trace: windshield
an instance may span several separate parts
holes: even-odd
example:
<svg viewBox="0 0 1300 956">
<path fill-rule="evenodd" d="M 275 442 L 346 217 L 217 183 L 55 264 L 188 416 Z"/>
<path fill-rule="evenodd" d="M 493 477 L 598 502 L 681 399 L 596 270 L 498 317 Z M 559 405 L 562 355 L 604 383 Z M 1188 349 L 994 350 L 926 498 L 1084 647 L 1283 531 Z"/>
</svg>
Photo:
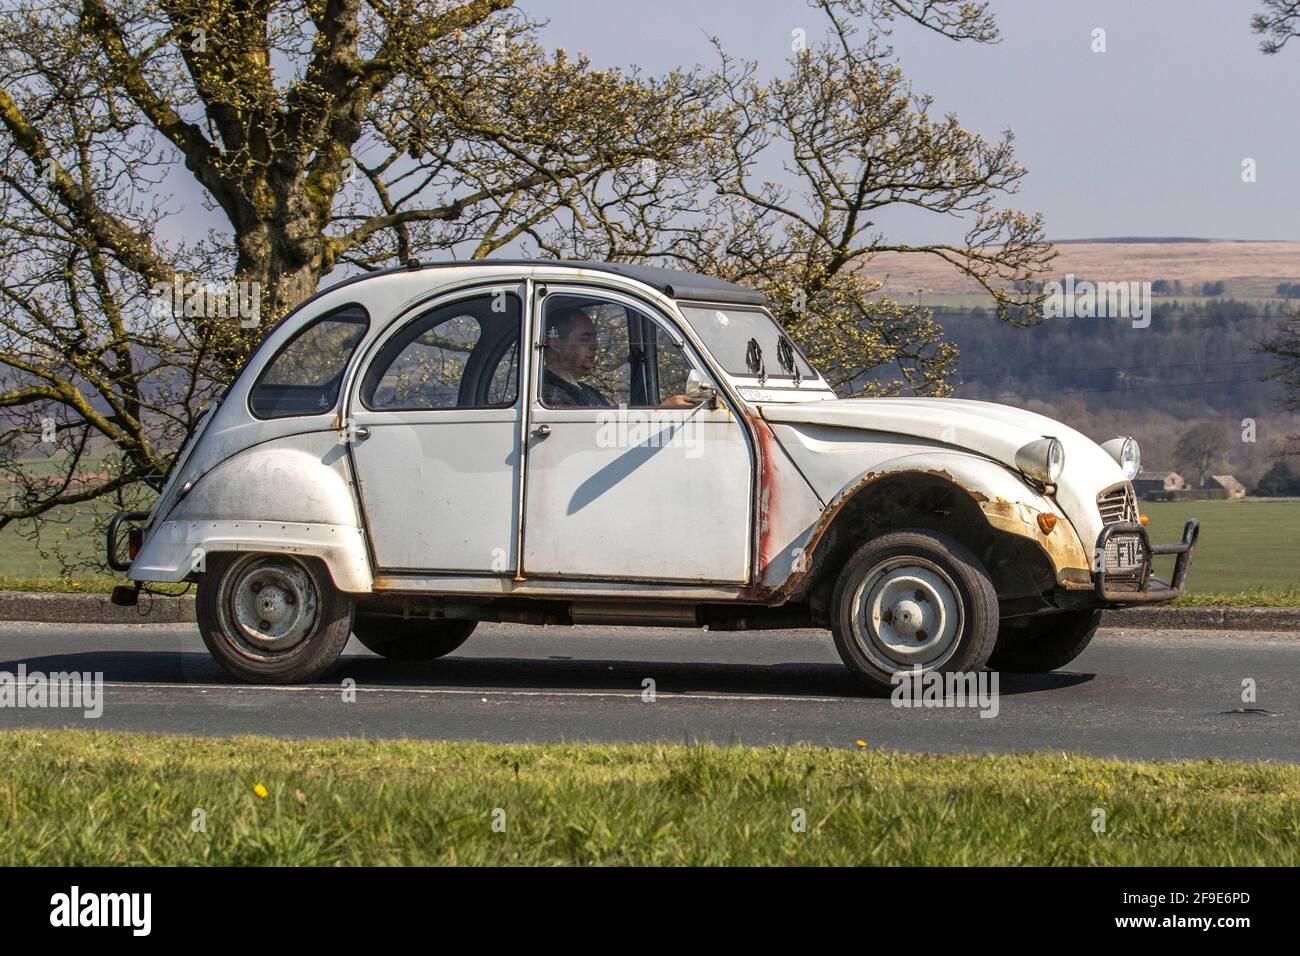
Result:
<svg viewBox="0 0 1300 956">
<path fill-rule="evenodd" d="M 761 310 L 732 307 L 698 306 L 681 306 L 682 313 L 701 338 L 714 359 L 730 374 L 740 376 L 754 376 L 770 380 L 816 380 L 817 374 L 786 334 L 769 314 Z"/>
</svg>

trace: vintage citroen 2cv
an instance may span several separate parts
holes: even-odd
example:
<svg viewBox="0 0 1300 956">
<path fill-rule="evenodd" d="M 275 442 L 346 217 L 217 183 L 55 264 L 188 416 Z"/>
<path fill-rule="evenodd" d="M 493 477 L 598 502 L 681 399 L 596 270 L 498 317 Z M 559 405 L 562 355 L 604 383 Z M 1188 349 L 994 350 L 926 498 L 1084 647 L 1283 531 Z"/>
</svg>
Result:
<svg viewBox="0 0 1300 956">
<path fill-rule="evenodd" d="M 133 581 L 114 592 L 117 603 L 133 603 L 143 582 L 196 581 L 201 635 L 216 660 L 239 679 L 276 683 L 311 681 L 331 670 L 352 633 L 371 651 L 395 659 L 432 659 L 451 652 L 483 621 L 611 626 L 666 625 L 727 630 L 828 627 L 847 668 L 878 690 L 903 671 L 1050 670 L 1070 662 L 1089 644 L 1103 608 L 1175 598 L 1183 588 L 1198 530 L 1190 520 L 1179 544 L 1151 545 L 1132 490 L 1140 455 L 1131 437 L 1097 443 L 1049 418 L 997 404 L 947 399 L 840 399 L 782 331 L 754 290 L 695 274 L 633 265 L 526 260 L 412 265 L 339 283 L 310 298 L 272 329 L 180 454 L 152 510 L 117 514 L 108 528 L 109 562 Z M 1176 555 L 1170 584 L 1152 577 L 1153 556 Z M 120 557 L 123 525 L 131 558 Z"/>
</svg>

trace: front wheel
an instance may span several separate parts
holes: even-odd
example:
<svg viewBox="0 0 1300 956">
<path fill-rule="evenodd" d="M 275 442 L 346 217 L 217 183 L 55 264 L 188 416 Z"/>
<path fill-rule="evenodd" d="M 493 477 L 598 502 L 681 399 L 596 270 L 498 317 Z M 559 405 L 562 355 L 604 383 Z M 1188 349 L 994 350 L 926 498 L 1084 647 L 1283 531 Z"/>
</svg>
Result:
<svg viewBox="0 0 1300 956">
<path fill-rule="evenodd" d="M 353 601 L 335 587 L 327 571 L 319 561 L 307 561 L 288 555 L 247 553 L 210 555 L 200 579 L 196 601 L 196 615 L 202 639 L 217 662 L 234 677 L 254 683 L 287 684 L 313 681 L 332 669 L 352 632 Z"/>
<path fill-rule="evenodd" d="M 980 670 L 991 655 L 998 632 L 999 615 L 997 594 L 983 565 L 965 546 L 943 534 L 927 530 L 891 532 L 864 544 L 844 567 L 834 590 L 832 601 L 832 629 L 836 647 L 848 668 L 869 688 L 886 693 L 893 685 L 893 675 L 903 672 L 971 672 Z"/>
<path fill-rule="evenodd" d="M 358 615 L 353 625 L 354 634 L 363 645 L 373 652 L 386 658 L 398 660 L 433 660 L 449 654 L 461 646 L 475 630 L 477 622 L 472 620 L 448 620 L 436 621 L 428 619 Z"/>
<path fill-rule="evenodd" d="M 1100 625 L 1103 611 L 1082 609 L 1005 622 L 999 633 L 996 646 L 989 662 L 992 668 L 1009 672 L 1046 673 L 1070 663 L 1086 649 Z"/>
</svg>

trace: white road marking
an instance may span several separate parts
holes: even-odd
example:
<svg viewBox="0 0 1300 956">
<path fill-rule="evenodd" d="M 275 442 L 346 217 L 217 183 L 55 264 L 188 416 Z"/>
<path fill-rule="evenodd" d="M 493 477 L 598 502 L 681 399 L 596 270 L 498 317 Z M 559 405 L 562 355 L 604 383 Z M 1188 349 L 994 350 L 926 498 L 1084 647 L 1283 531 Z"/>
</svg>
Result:
<svg viewBox="0 0 1300 956">
<path fill-rule="evenodd" d="M 512 691 L 394 687 L 358 687 L 348 689 L 363 693 L 382 694 L 453 695 L 484 697 L 488 695 L 511 697 L 574 697 L 640 699 L 641 691 L 618 692 L 546 691 Z M 203 693 L 213 690 L 247 692 L 272 692 L 291 693 L 314 692 L 334 695 L 343 691 L 342 687 L 314 685 L 296 686 L 254 685 L 237 685 L 134 682 L 105 682 L 101 686 L 108 688 L 176 690 L 196 690 Z M 663 699 L 772 702 L 840 702 L 863 699 L 856 697 L 828 697 L 781 695 L 737 695 L 680 693 L 656 691 L 656 699 Z"/>
</svg>

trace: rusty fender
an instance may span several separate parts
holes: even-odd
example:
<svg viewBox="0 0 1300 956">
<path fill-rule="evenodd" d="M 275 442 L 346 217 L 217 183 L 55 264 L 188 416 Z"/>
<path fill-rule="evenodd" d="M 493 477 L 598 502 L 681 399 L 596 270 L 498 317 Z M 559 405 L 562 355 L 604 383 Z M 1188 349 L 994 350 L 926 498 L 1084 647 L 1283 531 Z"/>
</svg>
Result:
<svg viewBox="0 0 1300 956">
<path fill-rule="evenodd" d="M 830 527 L 850 500 L 880 480 L 906 474 L 937 477 L 964 491 L 976 502 L 989 524 L 995 529 L 1034 541 L 1050 562 L 1058 585 L 1069 588 L 1092 587 L 1089 557 L 1071 523 L 1058 504 L 997 463 L 964 452 L 938 451 L 911 455 L 883 463 L 849 481 L 824 509 L 804 547 L 805 557 L 785 580 L 774 586 L 754 590 L 754 597 L 770 604 L 783 603 L 799 592 L 816 563 L 817 551 Z M 1037 522 L 1038 514 L 1053 514 L 1058 520 L 1052 533 L 1044 535 Z"/>
</svg>

